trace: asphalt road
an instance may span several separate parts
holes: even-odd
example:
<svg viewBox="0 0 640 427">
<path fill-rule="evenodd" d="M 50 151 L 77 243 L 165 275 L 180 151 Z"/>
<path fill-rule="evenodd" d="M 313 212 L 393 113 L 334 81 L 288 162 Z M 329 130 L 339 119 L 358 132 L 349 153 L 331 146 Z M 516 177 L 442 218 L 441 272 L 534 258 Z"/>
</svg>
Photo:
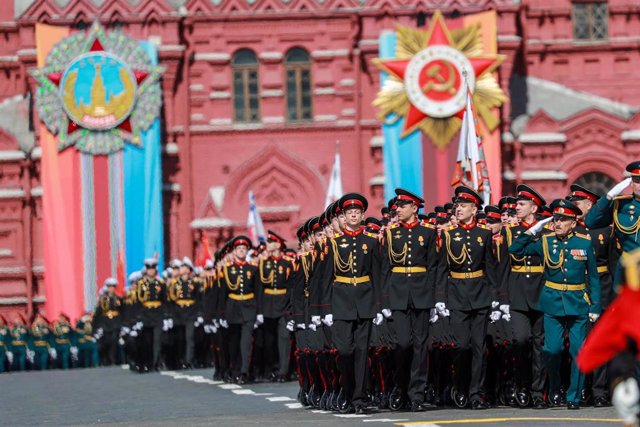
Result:
<svg viewBox="0 0 640 427">
<path fill-rule="evenodd" d="M 0 426 L 69 425 L 85 425 L 98 424 L 132 426 L 274 426 L 384 426 L 401 425 L 444 426 L 546 426 L 553 427 L 576 426 L 621 426 L 613 408 L 585 408 L 575 411 L 557 408 L 542 411 L 501 408 L 481 411 L 445 409 L 421 413 L 395 412 L 385 411 L 364 416 L 344 415 L 301 408 L 295 399 L 298 383 L 275 384 L 261 383 L 240 386 L 211 381 L 211 370 L 174 371 L 140 375 L 118 367 L 81 370 L 14 373 L 0 375 Z"/>
</svg>

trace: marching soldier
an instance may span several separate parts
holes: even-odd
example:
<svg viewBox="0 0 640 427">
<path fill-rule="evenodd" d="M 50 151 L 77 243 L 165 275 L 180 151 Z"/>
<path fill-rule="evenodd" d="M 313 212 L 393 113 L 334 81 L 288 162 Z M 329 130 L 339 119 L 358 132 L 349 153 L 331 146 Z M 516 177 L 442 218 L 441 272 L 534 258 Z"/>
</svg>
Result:
<svg viewBox="0 0 640 427">
<path fill-rule="evenodd" d="M 8 347 L 10 348 L 13 355 L 13 362 L 11 370 L 16 371 L 23 371 L 26 369 L 27 353 L 31 351 L 28 346 L 29 346 L 31 339 L 28 327 L 26 325 L 24 319 L 21 315 L 17 315 L 14 320 L 14 324 L 10 331 L 11 338 Z"/>
<path fill-rule="evenodd" d="M 326 255 L 327 262 L 323 263 L 322 282 L 321 289 L 328 291 L 323 294 L 322 304 L 330 309 L 324 320 L 325 324 L 331 328 L 331 337 L 339 356 L 339 365 L 343 393 L 348 403 L 342 408 L 343 412 L 354 412 L 361 414 L 366 412 L 366 384 L 368 363 L 367 358 L 372 318 L 377 325 L 382 323 L 380 287 L 380 250 L 378 240 L 363 234 L 365 228 L 360 225 L 368 205 L 366 198 L 358 193 L 350 193 L 340 198 L 340 208 L 346 218 L 346 227 L 341 235 L 331 240 Z"/>
<path fill-rule="evenodd" d="M 115 278 L 111 277 L 106 279 L 104 285 L 107 288 L 107 292 L 99 297 L 95 315 L 95 319 L 96 333 L 102 336 L 101 343 L 102 354 L 101 361 L 102 365 L 106 366 L 110 366 L 116 363 L 116 353 L 118 346 L 119 333 L 122 326 L 122 318 L 121 314 L 122 306 L 122 298 L 116 294 L 116 290 L 118 283 Z"/>
<path fill-rule="evenodd" d="M 33 350 L 35 353 L 33 367 L 37 370 L 46 370 L 49 366 L 49 356 L 53 361 L 57 357 L 53 335 L 48 323 L 44 317 L 39 313 L 37 313 L 31 327 L 31 342 Z"/>
<path fill-rule="evenodd" d="M 412 412 L 424 411 L 426 407 L 424 403 L 424 394 L 427 384 L 426 356 L 429 318 L 430 310 L 435 306 L 434 295 L 437 262 L 436 253 L 436 231 L 432 225 L 421 225 L 417 218 L 417 211 L 424 203 L 424 199 L 401 188 L 396 189 L 396 210 L 398 222 L 387 228 L 381 253 L 382 295 L 389 300 L 388 305 L 381 313 L 390 320 L 390 327 L 395 336 L 394 361 L 394 376 L 396 391 L 390 398 L 390 407 L 396 410 L 400 409 L 406 395 Z"/>
<path fill-rule="evenodd" d="M 6 321 L 5 317 L 0 314 L 0 373 L 2 373 L 9 369 L 13 362 L 13 354 L 11 350 L 10 344 L 11 338 L 11 331 L 9 326 Z"/>
<path fill-rule="evenodd" d="M 584 381 L 584 375 L 580 373 L 575 361 L 579 350 L 585 340 L 588 321 L 594 322 L 600 316 L 600 286 L 596 260 L 593 247 L 589 239 L 575 234 L 574 230 L 577 224 L 577 217 L 581 215 L 580 209 L 568 200 L 557 199 L 552 204 L 553 217 L 538 223 L 517 237 L 509 248 L 509 252 L 517 256 L 536 255 L 544 260 L 544 286 L 539 296 L 538 307 L 544 314 L 544 352 L 549 382 L 550 400 L 555 406 L 561 403 L 560 388 L 560 372 L 561 358 L 564 347 L 565 327 L 568 331 L 569 341 L 569 351 L 572 357 L 570 385 L 566 395 L 568 409 L 579 409 L 581 393 Z M 532 238 L 552 219 L 555 233 L 544 235 L 537 241 Z"/>
<path fill-rule="evenodd" d="M 271 370 L 271 381 L 286 382 L 289 370 L 290 342 L 290 335 L 287 325 L 289 321 L 290 305 L 291 298 L 290 294 L 291 286 L 290 279 L 293 272 L 293 263 L 281 254 L 286 240 L 271 230 L 268 230 L 266 247 L 267 257 L 260 260 L 258 269 L 260 282 L 263 289 L 262 309 L 265 319 L 264 325 L 266 366 L 267 369 L 273 369 L 275 356 L 277 353 L 278 365 L 277 370 Z"/>
<path fill-rule="evenodd" d="M 64 370 L 69 369 L 70 361 L 74 367 L 78 359 L 78 349 L 75 342 L 75 332 L 70 322 L 69 317 L 65 314 L 61 313 L 57 321 L 54 322 L 53 327 L 53 331 L 55 338 L 56 351 L 59 362 L 59 367 Z"/>
<path fill-rule="evenodd" d="M 619 183 L 610 190 L 605 197 L 601 197 L 589 211 L 585 217 L 585 226 L 591 229 L 603 228 L 613 224 L 617 242 L 621 245 L 623 253 L 628 253 L 640 247 L 639 233 L 640 227 L 640 161 L 636 161 L 627 165 L 626 170 L 630 176 Z M 614 286 L 618 285 L 622 279 L 620 263 L 618 261 L 614 275 Z M 621 195 L 629 185 L 632 191 L 632 195 Z"/>
<path fill-rule="evenodd" d="M 144 260 L 145 274 L 138 282 L 136 286 L 137 296 L 137 300 L 139 304 L 139 315 L 140 321 L 137 322 L 138 329 L 143 333 L 137 341 L 138 355 L 138 372 L 147 372 L 151 370 L 158 370 L 159 366 L 162 332 L 166 314 L 166 286 L 164 281 L 157 276 L 157 260 L 153 258 L 149 258 Z"/>
<path fill-rule="evenodd" d="M 167 310 L 174 322 L 174 326 L 182 333 L 184 330 L 184 351 L 179 352 L 179 357 L 182 358 L 182 369 L 192 368 L 195 345 L 194 340 L 194 332 L 196 327 L 204 323 L 202 303 L 202 284 L 201 279 L 193 275 L 194 266 L 188 257 L 184 257 L 178 269 L 179 273 L 178 277 L 171 280 L 167 287 L 168 299 L 171 304 Z"/>
<path fill-rule="evenodd" d="M 99 332 L 98 330 L 94 336 L 94 330 L 92 322 L 92 317 L 91 313 L 87 313 L 78 320 L 76 327 L 77 343 L 79 354 L 79 361 L 80 366 L 86 368 L 97 367 L 99 363 L 99 354 L 98 350 L 97 337 L 99 337 Z M 117 340 L 113 345 L 117 347 Z"/>
<path fill-rule="evenodd" d="M 262 289 L 257 278 L 258 269 L 246 261 L 248 251 L 251 246 L 251 240 L 246 236 L 236 236 L 231 242 L 233 261 L 225 264 L 220 273 L 220 279 L 224 297 L 221 301 L 224 306 L 224 313 L 220 325 L 224 328 L 228 328 L 229 355 L 235 380 L 238 384 L 246 384 L 249 380 L 249 373 L 253 333 L 253 329 L 264 322 L 264 317 L 262 313 Z"/>
<path fill-rule="evenodd" d="M 601 306 L 604 311 L 613 299 L 613 278 L 611 273 L 612 261 L 616 258 L 615 245 L 610 242 L 613 234 L 613 229 L 611 225 L 597 229 L 588 229 L 584 222 L 584 218 L 598 200 L 599 196 L 583 187 L 575 184 L 570 187 L 571 194 L 567 198 L 572 202 L 583 212 L 578 218 L 578 223 L 575 229 L 576 234 L 585 236 L 590 239 L 594 248 L 601 288 Z M 607 366 L 598 368 L 594 372 L 592 382 L 593 399 L 595 408 L 609 406 L 609 400 L 607 394 L 608 383 Z"/>
<path fill-rule="evenodd" d="M 120 335 L 123 339 L 126 353 L 126 360 L 129 365 L 130 370 L 136 369 L 136 364 L 139 359 L 137 352 L 136 339 L 138 331 L 133 329 L 137 323 L 140 309 L 137 298 L 137 283 L 142 278 L 142 274 L 138 271 L 129 274 L 128 278 L 129 286 L 126 292 L 122 312 L 122 325 Z"/>
<path fill-rule="evenodd" d="M 500 306 L 500 310 L 509 317 L 513 336 L 515 395 L 516 403 L 521 407 L 527 407 L 532 402 L 534 409 L 544 409 L 548 407 L 544 397 L 545 385 L 544 364 L 542 350 L 544 339 L 544 325 L 543 314 L 538 308 L 538 299 L 544 285 L 543 260 L 534 253 L 523 255 L 509 254 L 508 249 L 515 239 L 537 223 L 536 215 L 545 203 L 541 195 L 532 188 L 523 184 L 517 186 L 516 213 L 520 224 L 506 227 L 502 230 L 503 243 L 500 258 L 503 272 L 502 283 L 503 290 L 508 293 L 508 305 Z"/>
<path fill-rule="evenodd" d="M 476 224 L 475 215 L 481 204 L 482 198 L 473 190 L 464 186 L 460 186 L 455 189 L 455 214 L 458 225 L 449 227 L 444 233 L 442 254 L 445 258 L 438 276 L 438 287 L 437 296 L 446 295 L 446 301 L 436 302 L 436 308 L 440 317 L 451 316 L 451 326 L 458 342 L 456 361 L 456 390 L 452 393 L 455 403 L 460 407 L 466 406 L 467 402 L 464 383 L 467 364 L 463 363 L 463 354 L 470 350 L 472 355 L 469 394 L 472 409 L 486 409 L 487 405 L 484 399 L 484 385 L 486 370 L 486 348 L 485 339 L 491 303 L 499 299 L 496 272 L 496 260 L 492 248 L 492 232 Z"/>
<path fill-rule="evenodd" d="M 500 199 L 498 205 L 500 209 L 502 224 L 504 228 L 511 225 L 518 225 L 518 220 L 516 210 L 517 202 L 516 198 L 511 196 L 505 196 Z"/>
</svg>

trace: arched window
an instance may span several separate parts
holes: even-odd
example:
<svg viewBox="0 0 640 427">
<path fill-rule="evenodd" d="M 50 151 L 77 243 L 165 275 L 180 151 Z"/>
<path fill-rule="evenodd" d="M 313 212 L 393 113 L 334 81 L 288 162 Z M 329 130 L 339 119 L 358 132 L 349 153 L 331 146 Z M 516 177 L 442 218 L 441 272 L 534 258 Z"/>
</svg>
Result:
<svg viewBox="0 0 640 427">
<path fill-rule="evenodd" d="M 285 66 L 287 90 L 287 117 L 289 121 L 300 121 L 311 120 L 312 116 L 311 77 L 311 64 L 309 55 L 303 48 L 293 48 L 286 53 L 285 62 Z"/>
<path fill-rule="evenodd" d="M 616 183 L 614 179 L 608 176 L 601 173 L 595 172 L 590 172 L 583 175 L 577 179 L 574 183 L 580 185 L 589 190 L 601 196 L 605 195 Z"/>
<path fill-rule="evenodd" d="M 232 58 L 234 117 L 236 122 L 250 123 L 259 121 L 259 89 L 258 66 L 257 58 L 254 52 L 248 49 L 240 49 Z"/>
</svg>

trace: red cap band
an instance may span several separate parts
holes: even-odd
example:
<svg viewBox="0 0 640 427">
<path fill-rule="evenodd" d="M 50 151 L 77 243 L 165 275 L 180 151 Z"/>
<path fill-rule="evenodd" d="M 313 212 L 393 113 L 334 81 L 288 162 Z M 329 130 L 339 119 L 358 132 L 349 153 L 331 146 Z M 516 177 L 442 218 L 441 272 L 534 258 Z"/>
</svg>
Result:
<svg viewBox="0 0 640 427">
<path fill-rule="evenodd" d="M 574 196 L 585 198 L 593 202 L 594 202 L 597 200 L 595 196 L 591 194 L 580 191 L 575 191 L 571 194 Z"/>
<path fill-rule="evenodd" d="M 363 203 L 360 200 L 356 199 L 351 199 L 347 200 L 342 204 L 343 208 L 348 206 L 351 205 L 357 205 L 362 208 L 364 207 Z"/>
<path fill-rule="evenodd" d="M 407 201 L 409 201 L 415 204 L 420 204 L 420 200 L 417 199 L 408 195 L 399 195 L 395 198 L 398 200 Z"/>
<path fill-rule="evenodd" d="M 457 197 L 465 199 L 470 201 L 476 204 L 479 204 L 480 202 L 476 197 L 471 194 L 467 193 L 459 193 Z"/>
<path fill-rule="evenodd" d="M 493 212 L 487 212 L 486 215 L 488 217 L 497 219 L 501 219 L 501 215 L 499 213 Z"/>
<path fill-rule="evenodd" d="M 532 200 L 536 205 L 541 206 L 542 204 L 542 200 L 532 193 L 525 191 L 520 191 L 518 194 L 518 196 L 520 196 L 532 199 Z"/>
<path fill-rule="evenodd" d="M 243 239 L 239 239 L 234 242 L 234 246 L 244 245 L 250 247 L 251 245 L 251 243 L 247 240 Z"/>
</svg>

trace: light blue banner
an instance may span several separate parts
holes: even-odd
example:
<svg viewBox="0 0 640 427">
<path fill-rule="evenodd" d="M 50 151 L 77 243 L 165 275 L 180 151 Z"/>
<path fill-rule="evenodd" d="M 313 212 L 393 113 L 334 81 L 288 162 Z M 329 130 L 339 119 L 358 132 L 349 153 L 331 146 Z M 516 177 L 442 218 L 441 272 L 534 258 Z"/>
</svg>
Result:
<svg viewBox="0 0 640 427">
<path fill-rule="evenodd" d="M 401 187 L 423 197 L 423 169 L 422 146 L 422 135 L 419 130 L 403 138 L 400 137 L 404 126 L 404 118 L 394 122 L 395 116 L 386 117 L 388 124 L 383 124 L 382 128 L 384 137 L 383 154 L 385 178 L 385 199 L 389 200 L 395 196 L 394 188 Z M 379 44 L 379 57 L 383 59 L 395 58 L 397 38 L 396 33 L 392 31 L 385 31 L 380 35 Z M 381 84 L 382 86 L 388 77 L 386 73 L 381 73 Z"/>
<path fill-rule="evenodd" d="M 126 259 L 127 274 L 141 269 L 145 258 L 158 256 L 158 269 L 162 272 L 164 257 L 164 237 L 162 191 L 161 145 L 160 136 L 160 120 L 158 117 L 153 123 L 141 136 L 143 149 L 126 143 L 123 154 L 123 171 Z M 152 43 L 141 41 L 141 45 L 149 55 L 153 64 L 157 64 L 157 47 Z"/>
</svg>

